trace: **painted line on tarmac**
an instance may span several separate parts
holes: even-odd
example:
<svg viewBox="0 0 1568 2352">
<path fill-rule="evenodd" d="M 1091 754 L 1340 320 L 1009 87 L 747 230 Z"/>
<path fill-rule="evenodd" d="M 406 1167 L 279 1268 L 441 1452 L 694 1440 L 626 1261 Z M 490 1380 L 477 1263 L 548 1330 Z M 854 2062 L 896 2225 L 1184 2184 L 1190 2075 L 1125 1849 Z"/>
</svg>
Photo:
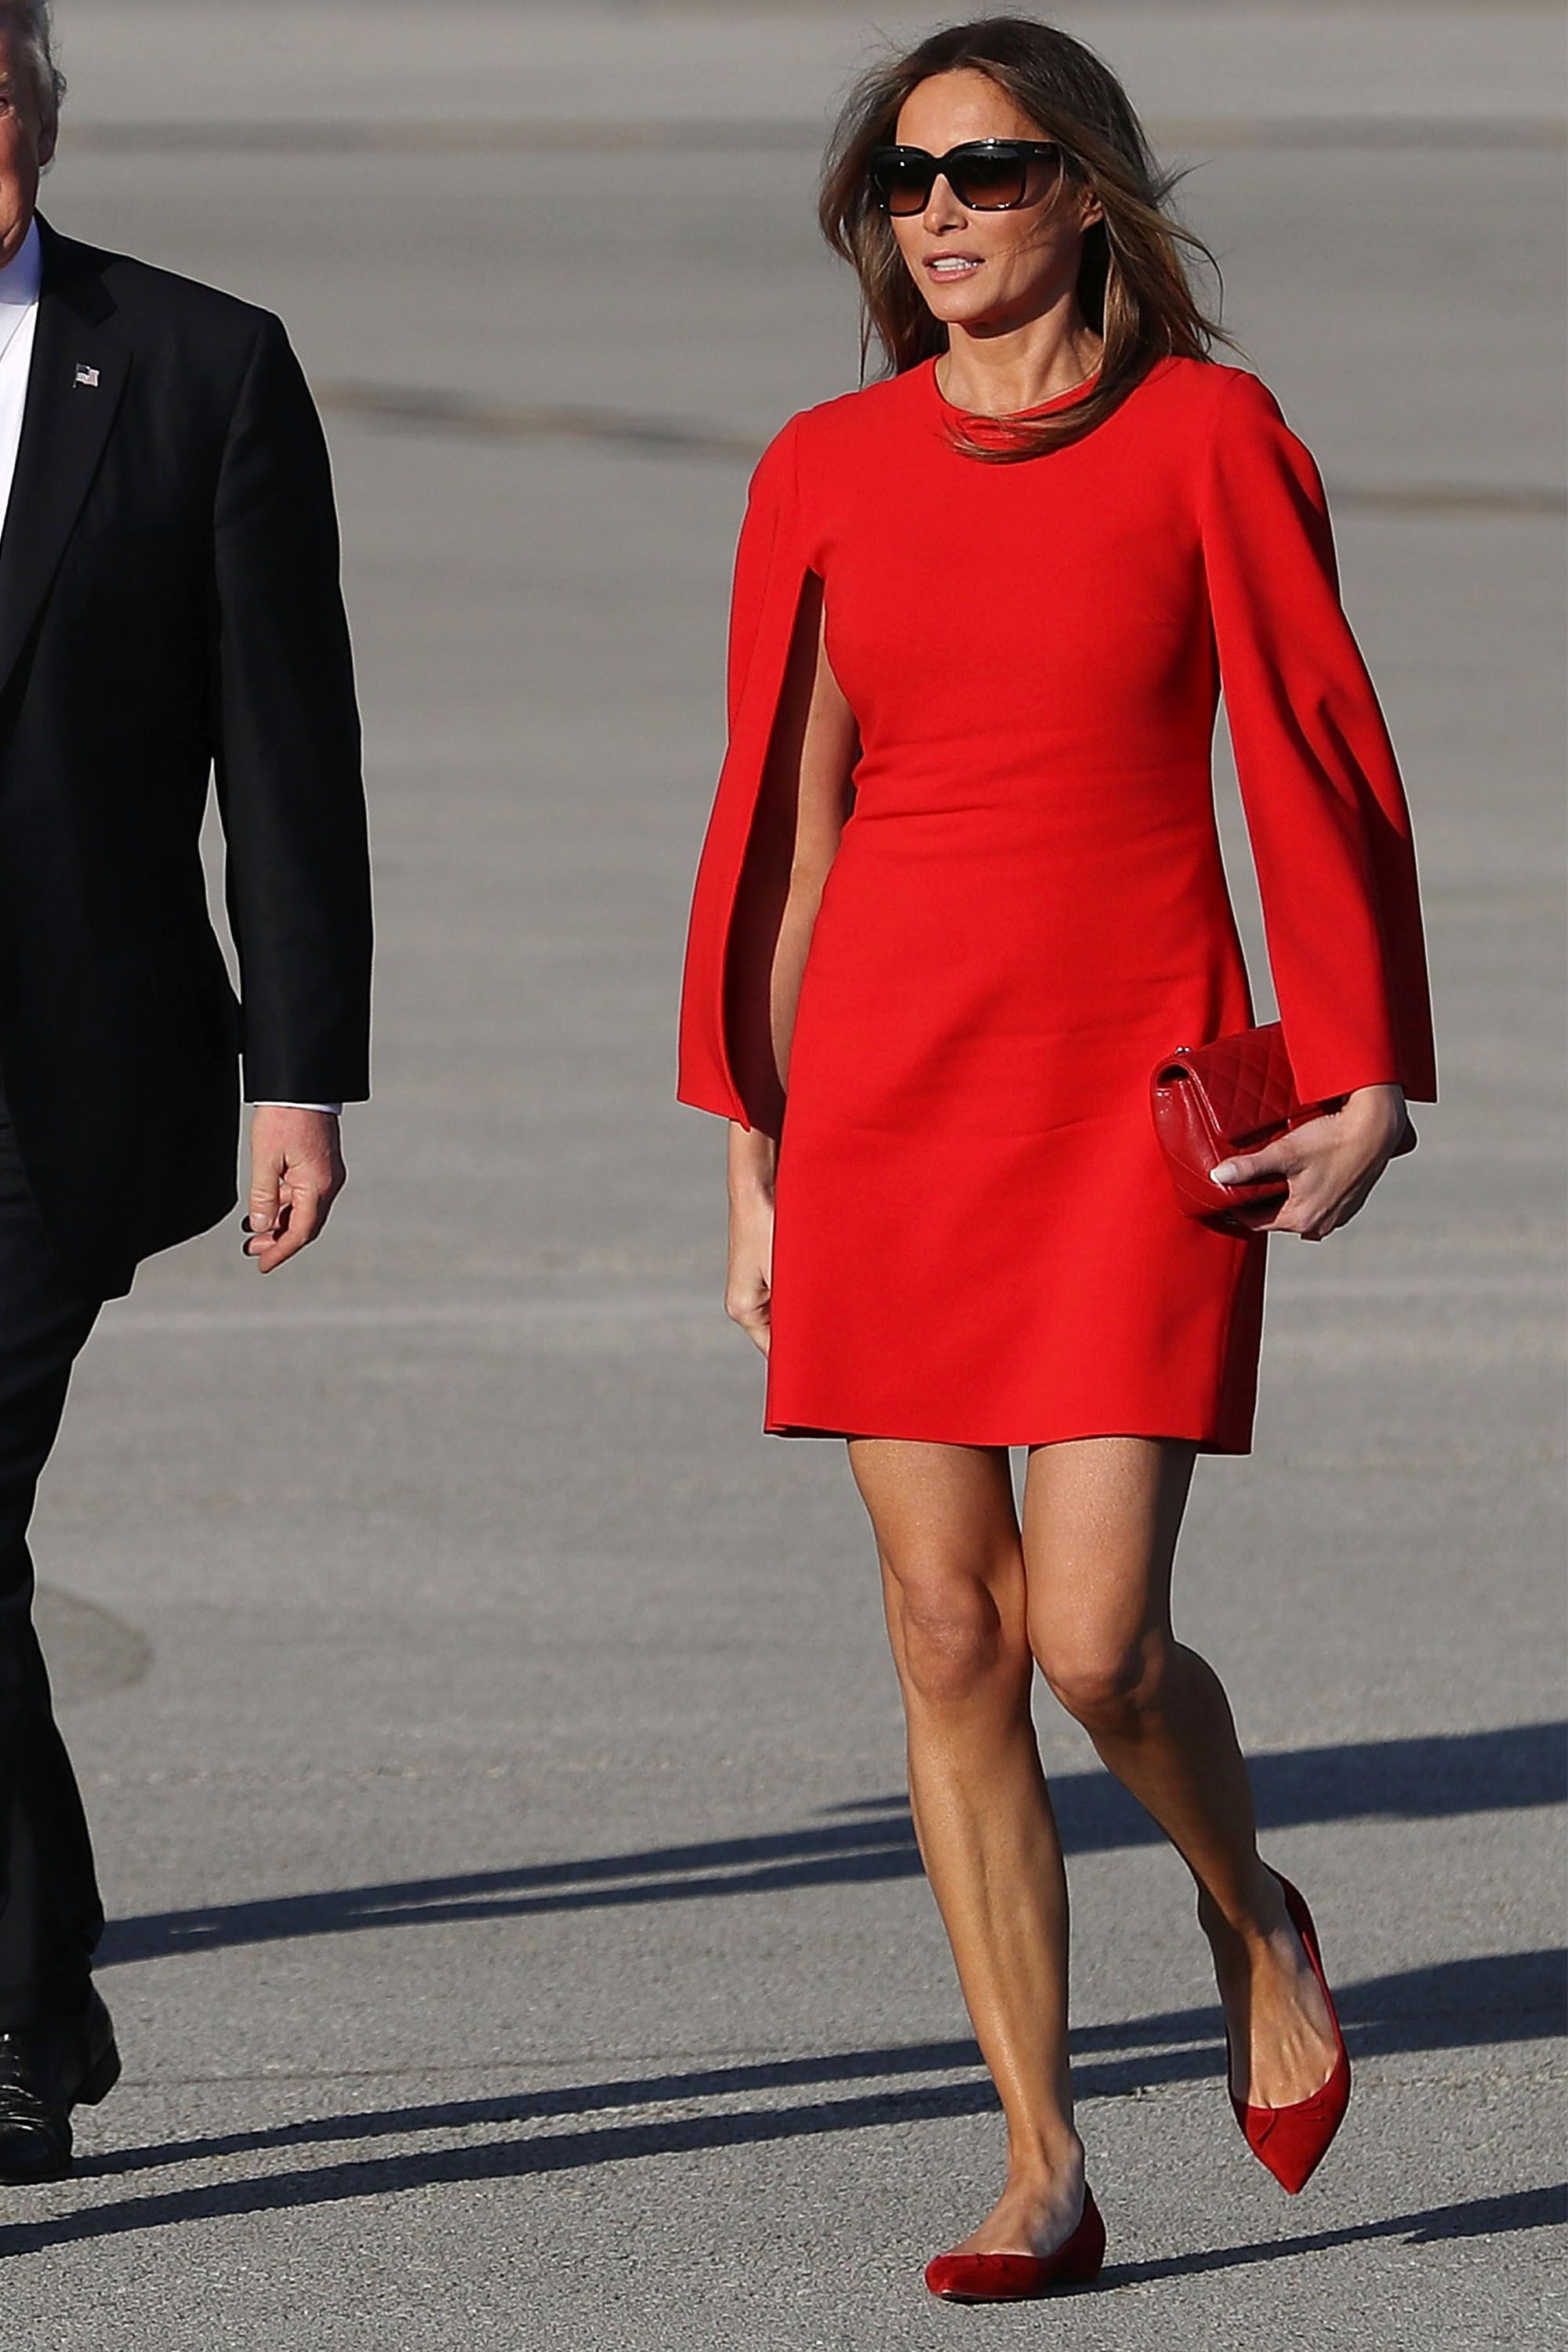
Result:
<svg viewBox="0 0 1568 2352">
<path fill-rule="evenodd" d="M 1568 516 L 1568 488 L 1521 485 L 1377 485 L 1331 483 L 1326 487 L 1331 502 L 1344 509 L 1423 518 L 1436 516 L 1483 516 L 1531 518 Z"/>
<path fill-rule="evenodd" d="M 394 428 L 514 443 L 568 440 L 647 452 L 754 465 L 766 444 L 754 435 L 693 420 L 639 412 L 500 402 L 444 389 L 342 380 L 319 383 L 314 390 L 322 411 Z M 1330 500 L 1341 509 L 1420 519 L 1441 517 L 1559 518 L 1568 513 L 1568 490 L 1547 486 L 1508 484 L 1363 484 L 1341 482 L 1329 485 Z"/>
<path fill-rule="evenodd" d="M 306 1305 L 282 1307 L 110 1306 L 100 1321 L 94 1337 L 185 1336 L 210 1332 L 316 1329 L 345 1332 L 453 1328 L 537 1331 L 544 1335 L 581 1333 L 595 1336 L 625 1325 L 710 1323 L 726 1337 L 736 1336 L 713 1293 L 668 1294 L 629 1293 L 614 1297 L 428 1302 L 402 1305 Z"/>
<path fill-rule="evenodd" d="M 382 1331 L 437 1329 L 531 1330 L 543 1336 L 582 1334 L 590 1339 L 626 1326 L 678 1325 L 710 1328 L 729 1343 L 738 1337 L 713 1292 L 704 1291 L 627 1291 L 607 1296 L 367 1304 L 321 1302 L 287 1306 L 110 1304 L 97 1328 L 96 1338 L 142 1338 L 265 1330 Z M 1296 1305 L 1343 1306 L 1347 1301 L 1434 1298 L 1451 1307 L 1462 1297 L 1486 1302 L 1540 1299 L 1542 1281 L 1533 1274 L 1511 1271 L 1462 1276 L 1450 1272 L 1395 1276 L 1272 1276 L 1277 1298 Z"/>
<path fill-rule="evenodd" d="M 313 387 L 321 410 L 396 426 L 516 442 L 573 439 L 665 453 L 674 452 L 754 464 L 764 445 L 754 435 L 661 415 L 567 406 L 493 402 L 455 392 L 358 382 L 331 382 Z"/>
<path fill-rule="evenodd" d="M 121 154 L 242 152 L 279 155 L 547 153 L 563 152 L 752 152 L 760 148 L 781 152 L 819 149 L 828 134 L 827 121 L 799 118 L 533 119 L 479 118 L 447 120 L 72 120 L 69 142 L 84 152 Z M 1434 150 L 1472 152 L 1561 150 L 1568 142 L 1568 126 L 1557 116 L 1284 116 L 1152 118 L 1148 128 L 1156 146 L 1184 150 Z"/>
</svg>

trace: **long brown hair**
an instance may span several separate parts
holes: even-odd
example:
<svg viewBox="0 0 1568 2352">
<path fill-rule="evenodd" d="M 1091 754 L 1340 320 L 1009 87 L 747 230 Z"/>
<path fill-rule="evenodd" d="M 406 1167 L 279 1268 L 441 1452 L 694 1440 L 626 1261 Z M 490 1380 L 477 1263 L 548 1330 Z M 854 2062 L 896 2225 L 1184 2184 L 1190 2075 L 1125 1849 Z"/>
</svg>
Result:
<svg viewBox="0 0 1568 2352">
<path fill-rule="evenodd" d="M 908 274 L 889 218 L 873 198 L 866 169 L 871 150 L 893 141 L 898 115 L 916 87 L 934 76 L 964 69 L 983 73 L 1007 93 L 1061 150 L 1064 180 L 1087 187 L 1098 198 L 1103 215 L 1086 233 L 1076 295 L 1086 320 L 1103 339 L 1102 362 L 1091 390 L 1062 410 L 989 433 L 984 444 L 955 432 L 956 446 L 973 457 L 998 463 L 1034 457 L 1083 437 L 1113 413 L 1156 362 L 1165 355 L 1207 358 L 1214 344 L 1230 340 L 1201 306 L 1189 278 L 1189 257 L 1220 276 L 1211 253 L 1166 207 L 1179 174 L 1161 170 L 1119 79 L 1093 52 L 1068 34 L 1032 19 L 1005 16 L 950 26 L 865 73 L 847 100 L 829 145 L 820 189 L 819 221 L 829 244 L 857 272 L 862 294 L 862 364 L 877 343 L 896 374 L 945 351 L 949 339 Z"/>
</svg>

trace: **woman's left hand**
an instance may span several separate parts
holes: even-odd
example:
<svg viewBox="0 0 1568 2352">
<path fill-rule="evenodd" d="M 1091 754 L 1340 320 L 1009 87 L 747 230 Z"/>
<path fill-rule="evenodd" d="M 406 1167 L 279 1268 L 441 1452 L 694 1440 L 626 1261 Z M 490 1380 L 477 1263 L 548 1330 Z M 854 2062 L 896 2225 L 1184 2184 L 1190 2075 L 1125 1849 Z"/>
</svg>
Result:
<svg viewBox="0 0 1568 2352">
<path fill-rule="evenodd" d="M 1307 1240 L 1320 1240 L 1348 1222 L 1362 1209 L 1407 1126 L 1403 1088 L 1392 1083 L 1365 1087 L 1349 1095 L 1339 1109 L 1306 1122 L 1257 1152 L 1232 1156 L 1211 1171 L 1215 1185 L 1249 1183 L 1267 1179 L 1283 1180 L 1289 1186 L 1288 1198 L 1273 1209 L 1238 1205 L 1235 1213 L 1260 1232 L 1291 1232 Z"/>
</svg>

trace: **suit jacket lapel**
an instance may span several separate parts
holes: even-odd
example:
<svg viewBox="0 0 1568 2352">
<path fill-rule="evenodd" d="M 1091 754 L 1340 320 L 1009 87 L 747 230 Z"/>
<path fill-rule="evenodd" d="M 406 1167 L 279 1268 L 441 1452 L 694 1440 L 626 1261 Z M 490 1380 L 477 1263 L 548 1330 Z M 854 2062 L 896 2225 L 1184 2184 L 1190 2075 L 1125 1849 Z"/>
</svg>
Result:
<svg viewBox="0 0 1568 2352">
<path fill-rule="evenodd" d="M 40 220 L 43 242 L 40 299 L 17 464 L 0 546 L 0 692 L 7 682 L 57 570 L 113 425 L 129 371 L 131 353 L 105 330 L 114 310 L 89 249 L 58 237 Z"/>
</svg>

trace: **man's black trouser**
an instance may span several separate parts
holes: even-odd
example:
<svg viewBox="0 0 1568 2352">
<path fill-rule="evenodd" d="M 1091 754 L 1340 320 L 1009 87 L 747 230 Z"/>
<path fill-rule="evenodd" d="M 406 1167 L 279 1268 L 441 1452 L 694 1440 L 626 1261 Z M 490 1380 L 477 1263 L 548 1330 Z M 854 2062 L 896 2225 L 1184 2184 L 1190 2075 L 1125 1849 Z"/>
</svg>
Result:
<svg viewBox="0 0 1568 2352">
<path fill-rule="evenodd" d="M 102 1917 L 88 1829 L 74 1774 L 54 1719 L 47 1677 L 32 1621 L 34 1574 L 26 1539 L 37 1481 L 58 1432 L 72 1365 L 96 1321 L 100 1301 L 83 1296 L 53 1255 L 23 1173 L 8 1114 L 0 1098 L 0 2032 L 75 2012 L 84 1999 Z"/>
</svg>

